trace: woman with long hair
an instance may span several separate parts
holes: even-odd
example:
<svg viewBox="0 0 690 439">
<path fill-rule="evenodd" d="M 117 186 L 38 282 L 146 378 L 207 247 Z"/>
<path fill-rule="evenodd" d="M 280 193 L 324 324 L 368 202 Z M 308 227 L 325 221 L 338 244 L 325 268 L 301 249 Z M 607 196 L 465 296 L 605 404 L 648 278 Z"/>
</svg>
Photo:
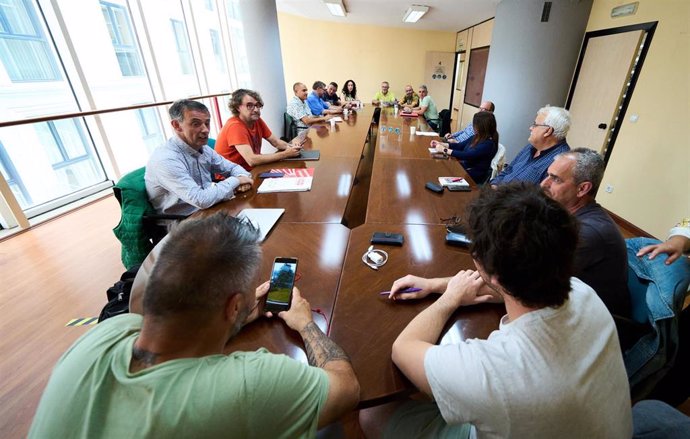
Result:
<svg viewBox="0 0 690 439">
<path fill-rule="evenodd" d="M 344 101 L 357 101 L 357 96 L 356 98 L 357 91 L 355 82 L 351 79 L 348 79 L 345 83 L 342 90 Z"/>
<path fill-rule="evenodd" d="M 458 159 L 463 167 L 475 182 L 479 184 L 485 182 L 490 175 L 491 169 L 491 162 L 498 149 L 499 139 L 495 117 L 493 113 L 485 111 L 474 114 L 473 121 L 474 135 L 461 143 L 450 144 L 436 141 L 431 141 L 431 146 L 436 148 L 437 151 L 442 152 Z"/>
</svg>

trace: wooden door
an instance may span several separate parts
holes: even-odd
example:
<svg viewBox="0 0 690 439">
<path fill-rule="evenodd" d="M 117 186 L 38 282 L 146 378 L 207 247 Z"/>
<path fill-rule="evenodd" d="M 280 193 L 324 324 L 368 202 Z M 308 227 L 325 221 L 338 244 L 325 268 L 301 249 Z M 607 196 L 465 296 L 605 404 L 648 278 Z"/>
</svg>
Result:
<svg viewBox="0 0 690 439">
<path fill-rule="evenodd" d="M 571 147 L 586 147 L 604 154 L 615 122 L 631 77 L 641 43 L 645 32 L 642 29 L 590 38 L 584 48 L 585 52 L 570 103 L 571 125 L 567 138 Z"/>
</svg>

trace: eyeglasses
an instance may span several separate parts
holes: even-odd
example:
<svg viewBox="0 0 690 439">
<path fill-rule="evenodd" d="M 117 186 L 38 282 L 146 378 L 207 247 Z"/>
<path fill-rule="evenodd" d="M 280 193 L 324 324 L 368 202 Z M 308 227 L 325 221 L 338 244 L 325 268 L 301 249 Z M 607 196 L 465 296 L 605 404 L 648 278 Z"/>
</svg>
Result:
<svg viewBox="0 0 690 439">
<path fill-rule="evenodd" d="M 530 125 L 530 128 L 540 127 L 544 127 L 553 128 L 549 125 L 545 124 L 540 124 L 534 123 Z"/>
<path fill-rule="evenodd" d="M 261 103 L 248 103 L 243 105 L 250 111 L 253 111 L 255 108 L 260 110 L 262 109 L 264 105 Z"/>
</svg>

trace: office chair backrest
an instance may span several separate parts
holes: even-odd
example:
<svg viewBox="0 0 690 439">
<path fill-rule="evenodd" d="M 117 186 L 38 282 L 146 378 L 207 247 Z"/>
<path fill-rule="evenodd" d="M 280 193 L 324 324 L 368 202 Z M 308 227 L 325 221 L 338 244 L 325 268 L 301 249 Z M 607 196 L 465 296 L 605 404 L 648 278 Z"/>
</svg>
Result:
<svg viewBox="0 0 690 439">
<path fill-rule="evenodd" d="M 297 127 L 293 118 L 286 111 L 284 114 L 284 135 L 282 140 L 289 142 L 297 136 Z"/>
<path fill-rule="evenodd" d="M 499 143 L 497 151 L 494 157 L 491 162 L 491 166 L 492 172 L 489 180 L 495 178 L 503 167 L 505 160 L 505 154 L 506 150 L 505 146 Z"/>
<path fill-rule="evenodd" d="M 442 138 L 446 134 L 450 132 L 451 112 L 447 109 L 443 109 L 439 114 L 439 134 Z"/>
</svg>

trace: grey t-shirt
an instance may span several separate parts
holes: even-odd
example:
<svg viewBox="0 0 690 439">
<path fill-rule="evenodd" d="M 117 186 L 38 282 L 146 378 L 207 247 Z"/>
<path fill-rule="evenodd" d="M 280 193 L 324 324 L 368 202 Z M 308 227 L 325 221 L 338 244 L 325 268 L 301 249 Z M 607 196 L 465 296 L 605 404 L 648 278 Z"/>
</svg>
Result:
<svg viewBox="0 0 690 439">
<path fill-rule="evenodd" d="M 632 420 L 628 381 L 613 320 L 603 303 L 591 288 L 576 278 L 572 278 L 569 300 L 559 308 L 545 308 L 527 313 L 512 322 L 502 319 L 499 330 L 493 332 L 487 340 L 470 339 L 458 344 L 435 346 L 427 350 L 424 365 L 427 378 L 443 418 L 449 424 L 470 423 L 476 427 L 476 438 L 548 438 L 571 439 L 588 438 L 629 439 L 632 435 Z"/>
</svg>

